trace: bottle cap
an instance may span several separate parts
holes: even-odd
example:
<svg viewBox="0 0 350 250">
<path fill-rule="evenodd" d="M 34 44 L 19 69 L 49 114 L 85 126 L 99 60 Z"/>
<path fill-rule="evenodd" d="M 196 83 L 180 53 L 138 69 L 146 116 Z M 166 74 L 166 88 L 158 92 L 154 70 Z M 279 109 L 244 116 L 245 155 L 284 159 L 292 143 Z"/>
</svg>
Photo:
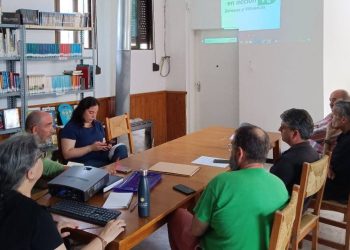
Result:
<svg viewBox="0 0 350 250">
<path fill-rule="evenodd" d="M 140 170 L 143 176 L 147 176 L 148 172 L 148 170 L 146 169 L 142 169 Z"/>
</svg>

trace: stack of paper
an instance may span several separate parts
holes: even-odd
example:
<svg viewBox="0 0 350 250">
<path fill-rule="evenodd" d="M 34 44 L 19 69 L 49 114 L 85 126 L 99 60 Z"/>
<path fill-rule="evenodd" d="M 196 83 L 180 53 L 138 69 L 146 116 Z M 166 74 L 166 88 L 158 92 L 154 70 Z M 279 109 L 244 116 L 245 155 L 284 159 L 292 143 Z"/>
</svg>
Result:
<svg viewBox="0 0 350 250">
<path fill-rule="evenodd" d="M 128 208 L 132 199 L 133 193 L 123 193 L 111 192 L 108 197 L 103 206 L 103 208 L 112 209 L 119 209 Z"/>
<path fill-rule="evenodd" d="M 210 157 L 206 156 L 202 156 L 191 162 L 194 164 L 198 164 L 210 166 L 214 167 L 225 168 L 229 166 L 229 164 L 227 163 L 215 163 L 215 160 L 224 161 L 225 161 L 225 159 L 219 158 Z"/>
</svg>

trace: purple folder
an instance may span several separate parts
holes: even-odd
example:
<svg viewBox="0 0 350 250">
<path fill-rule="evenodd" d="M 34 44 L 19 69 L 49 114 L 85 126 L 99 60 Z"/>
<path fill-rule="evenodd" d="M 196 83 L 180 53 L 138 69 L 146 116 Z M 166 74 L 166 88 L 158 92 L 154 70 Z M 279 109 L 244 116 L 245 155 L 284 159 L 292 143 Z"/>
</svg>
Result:
<svg viewBox="0 0 350 250">
<path fill-rule="evenodd" d="M 128 176 L 124 178 L 124 179 L 120 184 L 116 185 L 113 189 L 114 192 L 132 192 L 136 193 L 138 191 L 138 187 L 139 181 L 141 174 L 141 172 L 137 171 L 132 173 Z M 150 189 L 152 189 L 161 179 L 161 174 L 153 172 L 148 172 L 147 176 Z"/>
</svg>

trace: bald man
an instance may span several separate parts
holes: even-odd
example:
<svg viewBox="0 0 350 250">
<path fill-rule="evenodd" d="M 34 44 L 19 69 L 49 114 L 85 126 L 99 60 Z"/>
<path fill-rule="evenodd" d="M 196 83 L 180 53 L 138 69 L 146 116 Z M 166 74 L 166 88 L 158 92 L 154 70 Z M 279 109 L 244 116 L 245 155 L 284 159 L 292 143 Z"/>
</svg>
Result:
<svg viewBox="0 0 350 250">
<path fill-rule="evenodd" d="M 269 249 L 269 240 L 274 212 L 284 206 L 288 199 L 288 192 L 283 182 L 279 178 L 263 169 L 270 146 L 269 138 L 266 132 L 256 126 L 250 125 L 238 128 L 231 143 L 232 147 L 230 161 L 230 167 L 233 171 L 221 173 L 211 180 L 203 192 L 193 211 L 193 215 L 185 209 L 177 209 L 170 218 L 168 225 L 169 242 L 173 250 L 184 250 L 195 249 L 198 244 L 204 249 L 238 249 L 243 250 L 260 249 Z M 267 195 L 272 199 L 266 199 Z M 250 234 L 248 237 L 241 236 Z"/>
<path fill-rule="evenodd" d="M 323 119 L 319 121 L 314 124 L 314 129 L 313 133 L 310 138 L 310 143 L 315 150 L 320 154 L 324 153 L 325 144 L 327 144 L 327 150 L 332 151 L 336 144 L 336 140 L 341 131 L 337 129 L 333 130 L 329 130 L 327 134 L 327 128 L 331 124 L 332 118 L 332 112 Z M 345 100 L 349 99 L 349 95 L 347 91 L 342 89 L 339 89 L 332 92 L 329 99 L 330 103 L 330 108 L 333 109 L 334 103 L 340 100 Z"/>
<path fill-rule="evenodd" d="M 29 133 L 36 135 L 39 140 L 39 143 L 46 144 L 50 139 L 52 135 L 55 131 L 53 127 L 53 121 L 52 117 L 48 112 L 38 111 L 32 111 L 28 116 L 26 120 L 25 126 L 25 130 Z M 63 165 L 48 158 L 44 158 L 43 161 L 43 176 L 46 178 L 52 178 L 56 176 L 65 170 L 66 166 Z"/>
</svg>

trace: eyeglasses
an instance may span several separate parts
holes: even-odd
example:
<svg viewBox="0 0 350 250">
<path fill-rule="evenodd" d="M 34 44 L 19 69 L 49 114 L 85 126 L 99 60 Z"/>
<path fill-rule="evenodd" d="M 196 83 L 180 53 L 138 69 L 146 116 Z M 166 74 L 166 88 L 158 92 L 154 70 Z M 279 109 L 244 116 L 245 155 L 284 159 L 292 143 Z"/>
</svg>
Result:
<svg viewBox="0 0 350 250">
<path fill-rule="evenodd" d="M 232 150 L 232 144 L 230 142 L 227 146 L 229 152 L 233 151 Z"/>
</svg>

